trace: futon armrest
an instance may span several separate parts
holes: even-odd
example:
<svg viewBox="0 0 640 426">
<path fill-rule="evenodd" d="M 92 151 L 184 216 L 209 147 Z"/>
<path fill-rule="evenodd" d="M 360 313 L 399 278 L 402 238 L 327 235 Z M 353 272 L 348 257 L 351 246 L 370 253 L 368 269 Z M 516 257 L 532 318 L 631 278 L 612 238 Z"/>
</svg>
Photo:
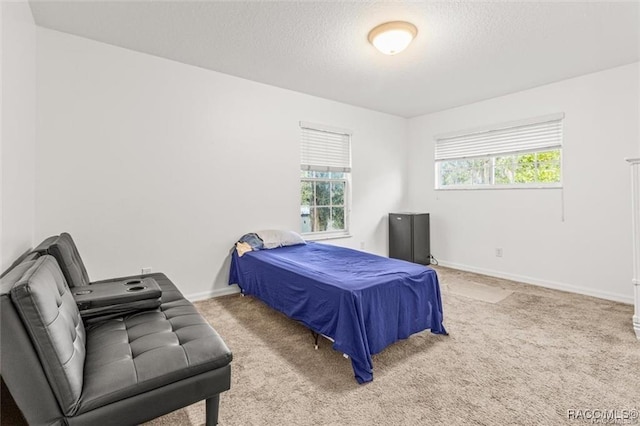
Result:
<svg viewBox="0 0 640 426">
<path fill-rule="evenodd" d="M 151 278 L 143 278 L 120 281 L 113 281 L 87 286 L 77 286 L 72 289 L 74 298 L 83 319 L 105 319 L 132 313 L 142 310 L 153 309 L 160 306 L 161 290 L 157 282 Z"/>
</svg>

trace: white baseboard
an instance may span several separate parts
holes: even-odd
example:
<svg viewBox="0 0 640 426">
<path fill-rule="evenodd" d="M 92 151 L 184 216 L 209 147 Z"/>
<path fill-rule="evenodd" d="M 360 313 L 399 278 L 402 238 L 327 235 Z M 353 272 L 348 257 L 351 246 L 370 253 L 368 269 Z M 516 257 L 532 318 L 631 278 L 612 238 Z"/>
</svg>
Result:
<svg viewBox="0 0 640 426">
<path fill-rule="evenodd" d="M 196 293 L 192 294 L 186 296 L 187 300 L 192 302 L 223 296 L 239 293 L 241 291 L 237 285 L 233 285 L 220 289 L 215 289 L 203 292 Z"/>
<path fill-rule="evenodd" d="M 451 268 L 490 276 L 539 286 L 547 288 L 565 291 L 599 298 L 629 304 L 634 304 L 633 297 L 615 293 L 576 286 L 575 285 L 544 280 L 531 277 L 513 274 L 456 263 L 439 260 L 439 265 Z"/>
</svg>

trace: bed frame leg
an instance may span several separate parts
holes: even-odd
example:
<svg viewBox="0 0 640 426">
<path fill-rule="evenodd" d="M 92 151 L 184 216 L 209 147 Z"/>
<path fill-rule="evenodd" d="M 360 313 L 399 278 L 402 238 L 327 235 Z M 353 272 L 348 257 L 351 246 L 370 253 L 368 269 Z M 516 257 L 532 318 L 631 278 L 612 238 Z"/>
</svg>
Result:
<svg viewBox="0 0 640 426">
<path fill-rule="evenodd" d="M 319 337 L 320 335 L 312 330 L 311 331 L 311 332 L 314 338 L 314 346 L 315 350 L 318 350 L 318 345 Z"/>
</svg>

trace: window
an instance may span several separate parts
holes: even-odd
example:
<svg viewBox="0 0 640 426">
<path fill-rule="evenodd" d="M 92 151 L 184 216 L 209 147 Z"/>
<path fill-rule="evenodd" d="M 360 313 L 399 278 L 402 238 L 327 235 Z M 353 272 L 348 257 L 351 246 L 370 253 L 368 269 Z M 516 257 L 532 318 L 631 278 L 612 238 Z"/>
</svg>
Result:
<svg viewBox="0 0 640 426">
<path fill-rule="evenodd" d="M 435 153 L 436 189 L 472 189 L 495 188 L 550 187 L 561 187 L 562 125 L 563 113 L 529 120 L 495 126 L 491 128 L 446 135 L 437 136 Z"/>
<path fill-rule="evenodd" d="M 301 122 L 301 189 L 300 193 L 301 199 L 300 209 L 301 221 L 301 232 L 307 236 L 327 237 L 347 235 L 348 231 L 349 203 L 349 188 L 351 169 L 350 143 L 351 135 L 349 131 L 309 123 Z"/>
</svg>

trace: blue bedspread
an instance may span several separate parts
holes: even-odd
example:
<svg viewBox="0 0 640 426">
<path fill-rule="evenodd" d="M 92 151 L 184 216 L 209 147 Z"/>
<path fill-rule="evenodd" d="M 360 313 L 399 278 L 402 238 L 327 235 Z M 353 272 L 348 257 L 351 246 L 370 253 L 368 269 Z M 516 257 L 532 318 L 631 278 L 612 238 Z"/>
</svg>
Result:
<svg viewBox="0 0 640 426">
<path fill-rule="evenodd" d="M 429 267 L 340 247 L 316 243 L 300 245 L 250 252 L 240 257 L 233 251 L 229 284 L 238 284 L 245 294 L 254 295 L 273 308 L 302 323 L 311 329 L 334 339 L 333 348 L 350 356 L 357 381 L 363 383 L 373 380 L 372 356 L 392 343 L 426 329 L 438 334 L 446 334 L 444 326 L 440 290 L 436 272 Z"/>
</svg>

